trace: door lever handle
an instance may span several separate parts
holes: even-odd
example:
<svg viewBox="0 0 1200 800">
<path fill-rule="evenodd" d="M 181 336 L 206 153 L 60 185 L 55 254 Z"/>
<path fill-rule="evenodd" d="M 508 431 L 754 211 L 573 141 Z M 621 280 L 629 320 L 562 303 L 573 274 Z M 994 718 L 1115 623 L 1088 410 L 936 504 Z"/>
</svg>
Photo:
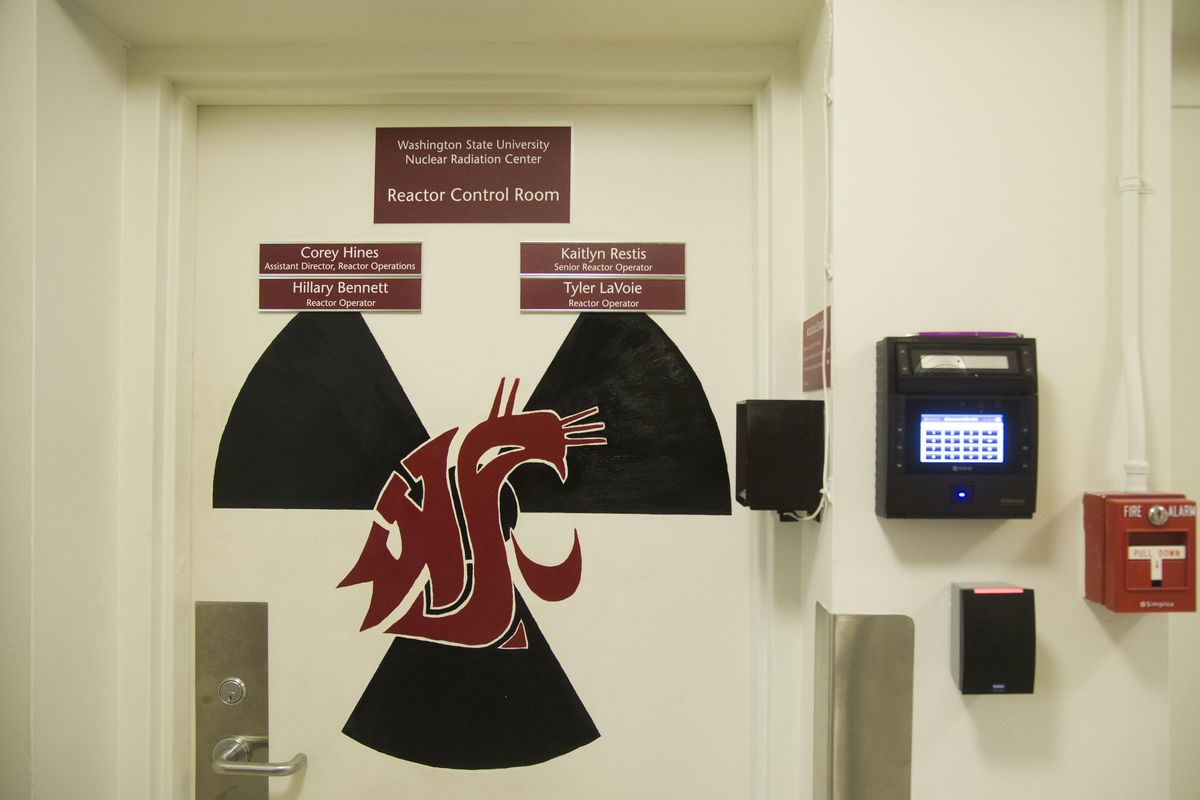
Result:
<svg viewBox="0 0 1200 800">
<path fill-rule="evenodd" d="M 264 736 L 249 736 L 239 735 L 225 738 L 218 742 L 212 752 L 212 766 L 214 773 L 230 775 L 259 775 L 269 777 L 294 775 L 306 767 L 308 759 L 305 753 L 299 753 L 287 762 L 275 763 L 250 763 L 251 751 L 268 745 L 268 738 Z"/>
</svg>

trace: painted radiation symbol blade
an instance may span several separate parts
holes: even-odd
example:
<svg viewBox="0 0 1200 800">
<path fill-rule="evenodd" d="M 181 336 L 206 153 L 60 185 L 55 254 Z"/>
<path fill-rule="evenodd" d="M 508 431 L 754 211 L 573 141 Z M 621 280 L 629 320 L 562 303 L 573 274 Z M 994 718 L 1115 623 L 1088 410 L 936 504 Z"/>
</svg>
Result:
<svg viewBox="0 0 1200 800">
<path fill-rule="evenodd" d="M 380 490 L 402 458 L 429 436 L 360 313 L 298 313 L 269 345 L 248 376 L 232 408 L 220 444 L 214 473 L 213 505 L 219 508 L 373 509 Z"/>
<path fill-rule="evenodd" d="M 645 314 L 580 315 L 528 402 L 527 411 L 555 411 L 555 432 L 571 449 L 568 481 L 561 483 L 557 469 L 517 469 L 498 492 L 497 540 L 507 539 L 516 524 L 518 499 L 522 510 L 604 513 L 730 514 L 729 478 L 721 436 L 699 379 L 673 341 Z M 295 316 L 261 355 L 234 403 L 220 443 L 212 485 L 215 508 L 373 509 L 397 466 L 431 440 L 360 313 L 300 314 Z M 513 627 L 491 647 L 475 647 L 397 636 L 344 726 L 344 734 L 384 754 L 432 766 L 461 769 L 505 768 L 542 763 L 598 739 L 599 732 L 520 595 L 516 594 Z M 487 426 L 510 426 L 515 388 L 500 416 L 501 389 Z M 468 530 L 466 505 L 451 495 L 447 513 L 460 533 Z M 566 585 L 546 584 L 542 595 L 556 599 L 570 594 Z M 420 516 L 431 510 L 422 492 L 407 496 Z M 592 414 L 597 408 L 598 422 L 561 426 Z M 480 550 L 458 552 L 478 567 Z M 516 447 L 498 447 L 500 459 Z"/>
<path fill-rule="evenodd" d="M 721 436 L 701 382 L 683 354 L 659 326 L 645 314 L 581 314 L 526 404 L 526 410 L 547 409 L 563 414 L 595 405 L 602 410 L 607 446 L 571 453 L 570 478 L 564 485 L 548 470 L 521 469 L 511 478 L 523 512 L 641 513 L 648 514 L 730 514 L 731 505 L 728 470 Z"/>
<path fill-rule="evenodd" d="M 398 637 L 394 640 L 343 729 L 343 733 L 370 748 L 394 757 L 431 766 L 455 769 L 493 769 L 526 766 L 555 758 L 599 738 L 598 730 L 518 593 L 515 618 L 523 628 L 526 648 L 506 649 L 500 646 L 468 648 Z"/>
</svg>

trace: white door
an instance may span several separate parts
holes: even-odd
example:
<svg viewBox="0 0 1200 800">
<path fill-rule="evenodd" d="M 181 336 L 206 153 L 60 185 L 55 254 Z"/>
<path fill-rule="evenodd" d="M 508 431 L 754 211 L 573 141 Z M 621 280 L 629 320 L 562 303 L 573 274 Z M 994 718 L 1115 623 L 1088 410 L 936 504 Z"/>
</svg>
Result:
<svg viewBox="0 0 1200 800">
<path fill-rule="evenodd" d="M 269 608 L 271 757 L 278 761 L 304 750 L 311 761 L 301 777 L 271 779 L 271 795 L 307 798 L 746 798 L 754 793 L 756 756 L 756 596 L 751 515 L 732 503 L 735 403 L 754 394 L 754 231 L 752 114 L 748 107 L 586 107 L 205 107 L 198 128 L 194 383 L 193 598 L 198 601 L 265 601 Z M 374 135 L 377 127 L 570 125 L 574 150 L 570 224 L 373 224 Z M 653 315 L 520 313 L 517 291 L 521 242 L 678 242 L 686 246 L 686 313 Z M 421 242 L 423 307 L 419 312 L 301 315 L 257 311 L 258 247 L 263 242 Z M 447 474 L 470 431 L 492 431 L 499 416 L 551 409 L 570 439 L 606 437 L 607 444 L 562 447 L 566 484 L 545 464 L 524 464 L 490 493 L 505 524 L 477 524 Z M 383 514 L 389 470 L 427 438 L 432 441 L 405 463 L 421 487 L 390 496 L 411 514 L 440 491 L 458 515 L 448 539 L 466 549 L 405 561 L 423 545 Z M 438 631 L 487 586 L 505 630 L 476 640 Z M 525 444 L 499 436 L 474 461 L 477 469 Z M 402 624 L 423 613 L 426 583 L 434 596 L 427 627 Z M 620 441 L 630 419 L 642 438 L 630 448 Z M 721 475 L 713 478 L 714 441 Z"/>
</svg>

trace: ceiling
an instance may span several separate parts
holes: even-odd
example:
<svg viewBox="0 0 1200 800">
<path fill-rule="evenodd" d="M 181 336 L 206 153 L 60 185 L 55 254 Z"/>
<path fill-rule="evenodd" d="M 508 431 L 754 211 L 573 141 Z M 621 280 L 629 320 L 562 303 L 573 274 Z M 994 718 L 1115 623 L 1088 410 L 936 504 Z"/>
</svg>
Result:
<svg viewBox="0 0 1200 800">
<path fill-rule="evenodd" d="M 807 22 L 823 0 L 544 0 L 154 0 L 74 0 L 77 4 L 131 45 L 183 44 L 450 43 L 492 42 L 497 43 L 654 42 L 663 43 L 793 43 L 799 41 Z M 1175 49 L 1200 50 L 1200 0 L 1173 0 Z"/>
<path fill-rule="evenodd" d="M 598 42 L 725 43 L 794 43 L 800 40 L 808 16 L 822 0 L 550 0 L 154 0 L 74 0 L 77 4 L 131 45 L 239 43 L 271 44 L 290 43 L 553 43 Z"/>
</svg>

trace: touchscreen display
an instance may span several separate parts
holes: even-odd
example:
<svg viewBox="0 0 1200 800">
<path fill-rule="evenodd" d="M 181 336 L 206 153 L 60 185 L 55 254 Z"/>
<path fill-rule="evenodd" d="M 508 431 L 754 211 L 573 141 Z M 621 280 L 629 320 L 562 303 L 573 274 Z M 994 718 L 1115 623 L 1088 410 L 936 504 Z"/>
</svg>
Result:
<svg viewBox="0 0 1200 800">
<path fill-rule="evenodd" d="M 1004 462 L 1004 414 L 953 414 L 921 413 L 919 427 L 921 463 L 943 463 L 947 462 L 997 464 Z"/>
</svg>

